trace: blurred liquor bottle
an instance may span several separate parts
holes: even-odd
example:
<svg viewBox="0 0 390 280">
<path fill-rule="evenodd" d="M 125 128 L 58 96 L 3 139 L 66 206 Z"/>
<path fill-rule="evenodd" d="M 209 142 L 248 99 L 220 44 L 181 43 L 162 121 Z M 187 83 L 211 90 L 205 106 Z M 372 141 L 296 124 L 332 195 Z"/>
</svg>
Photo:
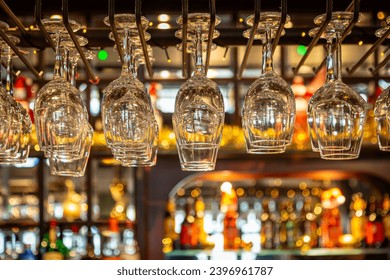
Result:
<svg viewBox="0 0 390 280">
<path fill-rule="evenodd" d="M 57 226 L 57 222 L 54 220 L 52 220 L 49 225 L 49 230 L 47 234 L 45 234 L 43 239 L 41 243 L 41 251 L 42 259 L 45 260 L 63 260 L 67 258 L 68 257 L 69 249 L 64 245 L 62 241 L 57 235 L 58 231 Z"/>
<path fill-rule="evenodd" d="M 203 249 L 204 248 L 206 247 L 207 243 L 207 235 L 204 228 L 204 220 L 205 204 L 202 197 L 200 195 L 196 197 L 195 204 L 195 220 L 194 222 L 199 231 L 198 238 L 199 236 L 199 247 Z"/>
<path fill-rule="evenodd" d="M 109 226 L 108 230 L 103 231 L 102 234 L 103 241 L 102 250 L 102 259 L 105 260 L 119 260 L 120 258 L 120 234 L 118 220 L 115 218 L 110 217 L 109 222 Z"/>
<path fill-rule="evenodd" d="M 369 209 L 367 214 L 368 218 L 366 226 L 366 236 L 365 240 L 368 247 L 374 247 L 379 248 L 384 245 L 385 238 L 384 231 L 384 227 L 382 219 L 381 206 L 380 204 L 375 196 L 371 196 L 369 200 Z"/>
<path fill-rule="evenodd" d="M 166 253 L 178 248 L 178 244 L 176 244 L 179 238 L 179 236 L 175 229 L 176 221 L 175 222 L 176 207 L 175 203 L 173 199 L 169 199 L 166 206 L 165 215 L 163 223 L 164 229 L 164 252 Z"/>
<path fill-rule="evenodd" d="M 390 246 L 390 199 L 389 194 L 386 193 L 383 198 L 383 204 L 382 202 L 383 212 L 383 222 L 385 235 L 386 243 L 387 246 Z"/>
<path fill-rule="evenodd" d="M 314 212 L 312 206 L 312 198 L 306 197 L 299 216 L 298 220 L 298 236 L 304 240 L 310 237 L 308 244 L 310 248 L 314 248 L 318 246 L 318 217 Z"/>
<path fill-rule="evenodd" d="M 181 223 L 180 242 L 180 248 L 183 249 L 197 249 L 199 246 L 199 230 L 197 224 L 195 224 L 195 219 L 194 202 L 192 198 L 188 198 L 186 202 L 185 209 L 185 218 L 182 224 Z"/>
<path fill-rule="evenodd" d="M 350 208 L 351 222 L 351 233 L 356 241 L 356 247 L 365 247 L 366 227 L 367 222 L 367 218 L 365 214 L 367 204 L 362 195 L 362 193 L 356 193 L 352 195 L 352 200 Z"/>
<path fill-rule="evenodd" d="M 98 254 L 97 256 L 96 253 L 94 239 L 94 235 L 90 226 L 89 225 L 87 232 L 87 240 L 85 253 L 81 258 L 81 260 L 97 260 L 101 258 Z"/>
<path fill-rule="evenodd" d="M 261 246 L 262 249 L 273 249 L 274 247 L 274 226 L 275 228 L 274 222 L 271 218 L 271 216 L 269 208 L 269 201 L 266 199 L 263 200 L 262 208 L 262 212 L 260 216 L 261 226 L 260 234 Z"/>
<path fill-rule="evenodd" d="M 137 260 L 141 259 L 139 247 L 135 235 L 134 222 L 128 219 L 127 221 L 126 219 L 126 226 L 122 234 L 122 242 L 120 258 L 123 260 Z"/>
<path fill-rule="evenodd" d="M 19 255 L 18 259 L 21 260 L 37 260 L 38 258 L 37 256 L 32 250 L 31 244 L 25 244 L 24 247 L 24 251 Z"/>
<path fill-rule="evenodd" d="M 340 211 L 338 207 L 345 202 L 345 198 L 342 194 L 339 188 L 332 188 L 322 192 L 321 201 L 323 208 L 323 213 L 321 221 L 321 246 L 325 248 L 333 248 L 339 246 L 339 239 L 342 235 L 343 232 L 342 227 L 342 223 Z"/>
<path fill-rule="evenodd" d="M 236 250 L 240 248 L 241 243 L 240 232 L 237 226 L 237 220 L 239 216 L 238 211 L 237 213 L 238 207 L 238 201 L 237 196 L 235 191 L 230 183 L 221 186 L 222 194 L 220 204 L 220 210 L 225 214 L 223 222 L 223 228 L 224 250 Z"/>
</svg>

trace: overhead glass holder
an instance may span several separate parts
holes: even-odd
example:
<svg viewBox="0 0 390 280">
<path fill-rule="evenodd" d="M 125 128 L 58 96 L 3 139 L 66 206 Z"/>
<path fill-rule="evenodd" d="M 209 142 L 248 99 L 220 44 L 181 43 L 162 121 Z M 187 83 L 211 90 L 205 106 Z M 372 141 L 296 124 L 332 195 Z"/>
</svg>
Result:
<svg viewBox="0 0 390 280">
<path fill-rule="evenodd" d="M 250 35 L 250 36 L 247 42 L 243 60 L 239 69 L 237 77 L 239 79 L 243 78 L 242 77 L 243 72 L 246 67 L 247 61 L 249 56 L 250 50 L 253 44 L 254 38 L 259 24 L 260 18 L 261 4 L 261 0 L 255 0 L 254 3 L 254 21 Z"/>
<path fill-rule="evenodd" d="M 207 73 L 209 66 L 210 61 L 210 57 L 212 42 L 213 35 L 215 27 L 216 13 L 216 9 L 215 0 L 211 0 L 209 1 L 210 17 L 210 24 L 208 36 L 207 47 L 206 52 L 205 71 L 205 75 L 207 75 Z"/>
<path fill-rule="evenodd" d="M 346 11 L 353 11 L 353 17 L 351 21 L 345 30 L 341 38 L 340 37 L 340 42 L 341 44 L 358 21 L 359 17 L 360 7 L 360 0 L 353 0 L 347 8 Z M 321 68 L 325 65 L 326 61 L 326 57 L 325 57 L 319 67 L 313 69 L 316 75 L 318 73 Z M 333 48 L 333 52 L 335 49 L 337 48 Z"/>
<path fill-rule="evenodd" d="M 80 57 L 83 62 L 87 72 L 90 79 L 89 81 L 94 84 L 100 83 L 99 82 L 99 78 L 94 73 L 82 49 L 70 25 L 69 20 L 68 4 L 68 0 L 62 0 L 63 23 L 69 34 L 73 42 L 75 47 L 79 53 Z"/>
<path fill-rule="evenodd" d="M 53 50 L 54 52 L 56 49 L 56 47 L 51 37 L 42 23 L 42 1 L 40 0 L 36 0 L 35 5 L 35 14 L 34 19 L 35 23 L 39 29 L 43 34 L 47 42 Z"/>
<path fill-rule="evenodd" d="M 137 29 L 138 31 L 141 44 L 144 56 L 146 67 L 150 78 L 154 77 L 153 76 L 153 71 L 151 65 L 150 58 L 149 58 L 145 36 L 142 26 L 141 19 L 141 11 L 142 1 L 140 0 L 135 0 L 135 12 Z"/>
<path fill-rule="evenodd" d="M 390 33 L 390 27 L 370 48 L 362 57 L 361 59 L 350 68 L 347 68 L 347 72 L 350 74 L 354 73 L 364 62 L 383 42 L 383 41 L 389 37 Z M 371 71 L 373 75 L 374 74 L 377 73 L 378 70 L 386 64 L 389 59 L 388 56 L 387 58 L 379 64 L 378 65 L 376 68 Z"/>
<path fill-rule="evenodd" d="M 281 20 L 275 36 L 274 41 L 273 39 L 272 53 L 273 54 L 277 46 L 285 25 L 287 18 L 287 0 L 281 0 Z"/>
<path fill-rule="evenodd" d="M 375 68 L 370 68 L 370 72 L 374 75 L 376 75 L 380 69 L 384 67 L 390 60 L 390 53 L 386 58 L 381 61 Z"/>
<path fill-rule="evenodd" d="M 313 38 L 309 45 L 308 46 L 306 52 L 302 58 L 297 66 L 293 68 L 293 73 L 296 75 L 299 71 L 302 66 L 303 65 L 310 54 L 312 50 L 316 45 L 322 34 L 325 30 L 332 18 L 333 4 L 333 0 L 327 0 L 326 3 L 326 16 L 317 33 Z"/>
<path fill-rule="evenodd" d="M 189 76 L 188 69 L 187 64 L 188 66 L 188 58 L 186 50 L 187 50 L 187 34 L 188 14 L 188 0 L 182 0 L 182 19 L 183 21 L 182 28 L 182 74 L 183 78 L 188 78 Z"/>
<path fill-rule="evenodd" d="M 20 20 L 13 12 L 5 2 L 4 0 L 0 0 L 0 6 L 2 9 L 17 27 L 23 37 L 27 40 L 30 45 L 36 48 L 39 48 L 30 40 L 30 36 L 28 33 L 26 28 L 22 23 Z"/>
<path fill-rule="evenodd" d="M 115 7 L 115 0 L 109 0 L 108 3 L 108 13 L 110 28 L 112 33 L 114 37 L 115 42 L 121 63 L 122 64 L 124 64 L 123 53 L 123 51 L 121 47 L 120 49 L 121 44 L 117 30 L 117 28 L 114 21 Z"/>
<path fill-rule="evenodd" d="M 0 29 L 0 35 L 1 37 L 5 42 L 12 50 L 22 61 L 25 65 L 34 75 L 37 79 L 42 79 L 42 72 L 40 73 L 36 70 L 24 56 L 19 50 L 14 43 L 10 40 L 8 36 L 4 31 Z"/>
</svg>

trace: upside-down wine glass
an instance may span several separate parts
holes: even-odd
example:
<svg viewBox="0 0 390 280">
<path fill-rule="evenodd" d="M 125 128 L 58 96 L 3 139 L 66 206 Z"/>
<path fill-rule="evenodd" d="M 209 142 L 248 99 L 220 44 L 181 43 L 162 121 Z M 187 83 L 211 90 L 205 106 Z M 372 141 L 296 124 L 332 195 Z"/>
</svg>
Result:
<svg viewBox="0 0 390 280">
<path fill-rule="evenodd" d="M 120 77 L 110 83 L 104 92 L 102 103 L 102 115 L 104 132 L 107 146 L 111 148 L 114 158 L 120 161 L 123 166 L 138 166 L 153 165 L 151 161 L 154 131 L 154 116 L 149 95 L 146 90 L 144 85 L 137 79 L 133 73 L 132 54 L 132 46 L 139 43 L 135 14 L 115 14 L 114 19 L 115 25 L 119 31 L 118 34 L 123 40 L 122 46 L 116 46 L 122 48 L 124 53 L 122 69 Z M 141 23 L 145 33 L 149 21 L 145 17 L 141 17 Z M 105 24 L 110 25 L 108 17 L 104 19 Z"/>
<path fill-rule="evenodd" d="M 26 161 L 29 155 L 30 147 L 29 142 L 32 125 L 30 117 L 24 107 L 13 98 L 13 88 L 12 73 L 13 69 L 12 62 L 12 57 L 16 55 L 7 44 L 2 40 L 0 40 L 0 57 L 5 59 L 7 63 L 6 92 L 0 84 L 1 106 L 1 112 L 0 112 L 2 121 L 0 131 L 1 140 L 0 147 L 0 163 L 22 163 Z M 18 38 L 8 34 L 9 39 L 15 44 L 19 42 Z M 29 53 L 27 51 L 19 49 L 19 52 L 24 55 Z M 2 82 L 0 74 L 0 83 Z M 4 112 L 7 115 L 3 116 Z"/>
<path fill-rule="evenodd" d="M 203 58 L 202 45 L 205 33 L 208 33 L 208 29 L 210 25 L 210 15 L 203 13 L 190 13 L 188 16 L 188 26 L 189 40 L 193 40 L 192 44 L 195 46 L 195 70 L 191 78 L 186 81 L 180 88 L 175 101 L 175 107 L 172 119 L 181 167 L 185 171 L 205 171 L 214 170 L 221 139 L 224 122 L 224 106 L 223 97 L 217 84 L 206 77 L 203 62 Z M 182 25 L 182 15 L 177 20 L 178 25 Z M 216 16 L 215 25 L 220 24 L 220 18 Z"/>
<path fill-rule="evenodd" d="M 262 74 L 255 82 L 251 84 L 245 97 L 242 112 L 242 124 L 244 131 L 247 152 L 257 154 L 268 154 L 283 153 L 288 145 L 290 145 L 294 129 L 295 115 L 295 99 L 291 87 L 280 77 L 273 71 L 272 48 L 272 40 L 280 23 L 281 17 L 281 13 L 277 12 L 265 12 L 260 14 L 260 19 L 257 32 L 262 31 L 265 35 L 265 41 L 263 47 L 263 53 Z M 254 14 L 245 19 L 248 25 L 253 27 L 254 19 Z M 286 24 L 291 20 L 287 16 Z"/>
<path fill-rule="evenodd" d="M 363 138 L 363 129 L 366 119 L 367 104 L 362 97 L 341 81 L 341 35 L 353 18 L 353 13 L 349 12 L 333 12 L 331 21 L 328 25 L 335 30 L 336 38 L 336 79 L 329 82 L 329 85 L 323 92 L 316 101 L 312 103 L 312 108 L 318 142 L 321 158 L 331 160 L 345 160 L 358 158 Z M 324 21 L 326 14 L 315 17 L 314 22 L 319 25 Z"/>
<path fill-rule="evenodd" d="M 81 156 L 82 157 L 68 160 L 64 160 L 57 158 L 53 157 L 49 158 L 50 167 L 50 171 L 52 175 L 79 177 L 84 176 L 90 153 L 90 150 L 92 146 L 93 135 L 94 131 L 93 128 L 88 121 L 88 116 L 86 111 L 86 116 L 84 120 L 83 134 L 84 133 L 83 139 L 86 139 L 81 143 L 80 150 Z M 68 72 L 67 76 L 69 79 L 72 86 L 76 86 L 76 81 L 77 63 L 80 58 L 79 54 L 73 43 L 70 38 L 65 39 L 69 42 L 67 44 L 66 59 L 63 59 L 68 63 L 64 63 L 64 67 Z M 83 48 L 83 52 L 87 59 L 91 60 L 95 57 L 95 53 L 87 49 Z M 85 38 L 78 36 L 78 40 L 81 46 L 87 43 Z"/>
<path fill-rule="evenodd" d="M 381 93 L 377 100 L 375 104 L 374 112 L 376 123 L 376 130 L 378 141 L 379 149 L 382 151 L 390 151 L 390 85 Z M 387 26 L 382 28 L 378 29 L 375 33 L 377 37 L 382 37 L 385 32 L 390 28 L 390 16 L 386 17 Z"/>
<path fill-rule="evenodd" d="M 54 41 L 56 45 L 55 54 L 54 78 L 39 90 L 37 96 L 34 109 L 34 117 L 36 121 L 38 141 L 39 146 L 44 152 L 45 157 L 49 158 L 50 170 L 53 175 L 78 176 L 82 176 L 80 173 L 73 170 L 64 173 L 56 172 L 57 165 L 60 166 L 64 163 L 75 161 L 85 157 L 85 146 L 90 144 L 88 142 L 90 131 L 87 110 L 78 90 L 69 83 L 68 69 L 69 70 L 67 55 L 69 47 L 73 46 L 61 18 L 43 19 L 42 22 L 49 33 L 55 34 Z M 70 21 L 73 31 L 77 31 L 81 27 L 77 22 Z M 86 41 L 83 37 L 79 37 L 78 40 Z"/>
<path fill-rule="evenodd" d="M 313 106 L 324 93 L 331 85 L 335 80 L 335 73 L 334 56 L 337 52 L 333 52 L 333 42 L 336 37 L 336 33 L 334 29 L 329 24 L 323 33 L 320 38 L 326 39 L 326 73 L 325 84 L 316 90 L 313 95 L 310 99 L 308 103 L 307 114 L 307 119 L 310 139 L 312 150 L 315 152 L 320 152 L 318 141 L 316 126 L 314 115 Z M 309 36 L 314 37 L 318 33 L 319 27 L 315 27 L 309 31 Z"/>
</svg>

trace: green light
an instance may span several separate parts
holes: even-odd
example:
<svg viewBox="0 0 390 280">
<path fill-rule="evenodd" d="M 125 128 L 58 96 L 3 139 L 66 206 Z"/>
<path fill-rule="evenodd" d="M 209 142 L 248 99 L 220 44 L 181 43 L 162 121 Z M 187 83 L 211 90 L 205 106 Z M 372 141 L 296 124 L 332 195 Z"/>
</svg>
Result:
<svg viewBox="0 0 390 280">
<path fill-rule="evenodd" d="M 298 49 L 296 50 L 298 54 L 302 56 L 306 54 L 307 49 L 306 46 L 300 45 L 296 48 Z"/>
<path fill-rule="evenodd" d="M 98 56 L 97 54 L 98 59 L 103 61 L 107 60 L 108 56 L 108 52 L 105 50 L 101 50 L 98 52 Z"/>
</svg>

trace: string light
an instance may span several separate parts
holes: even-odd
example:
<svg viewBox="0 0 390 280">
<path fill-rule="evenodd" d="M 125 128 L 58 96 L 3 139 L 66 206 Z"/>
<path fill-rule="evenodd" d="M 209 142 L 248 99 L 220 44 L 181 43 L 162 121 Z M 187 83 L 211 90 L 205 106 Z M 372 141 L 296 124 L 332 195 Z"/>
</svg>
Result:
<svg viewBox="0 0 390 280">
<path fill-rule="evenodd" d="M 363 45 L 363 41 L 362 40 L 358 42 L 359 47 L 360 46 Z"/>
</svg>

